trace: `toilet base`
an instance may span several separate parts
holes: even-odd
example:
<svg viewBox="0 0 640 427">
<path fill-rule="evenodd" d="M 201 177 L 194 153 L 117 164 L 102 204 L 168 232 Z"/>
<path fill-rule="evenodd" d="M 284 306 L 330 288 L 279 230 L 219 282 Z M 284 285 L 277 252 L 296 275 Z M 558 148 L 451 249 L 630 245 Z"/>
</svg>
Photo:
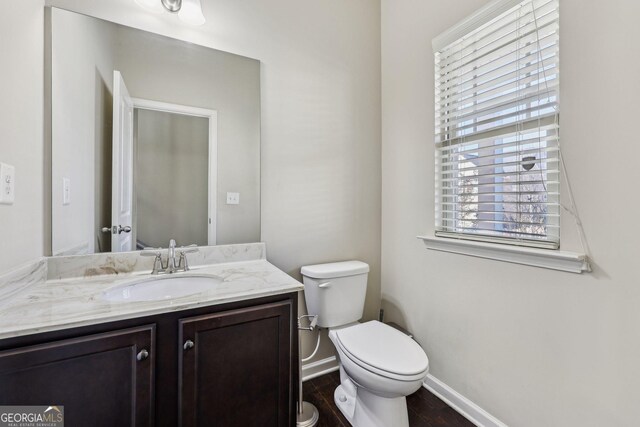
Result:
<svg viewBox="0 0 640 427">
<path fill-rule="evenodd" d="M 346 392 L 344 387 L 340 385 L 334 390 L 334 400 L 337 406 L 348 421 L 353 425 L 353 418 L 355 406 L 355 396 L 352 395 Z"/>
<path fill-rule="evenodd" d="M 353 427 L 409 427 L 407 406 L 405 397 L 387 398 L 376 395 L 363 388 L 356 386 L 350 379 L 346 378 L 342 382 L 336 389 L 334 393 L 334 399 L 337 406 L 345 417 Z"/>
</svg>

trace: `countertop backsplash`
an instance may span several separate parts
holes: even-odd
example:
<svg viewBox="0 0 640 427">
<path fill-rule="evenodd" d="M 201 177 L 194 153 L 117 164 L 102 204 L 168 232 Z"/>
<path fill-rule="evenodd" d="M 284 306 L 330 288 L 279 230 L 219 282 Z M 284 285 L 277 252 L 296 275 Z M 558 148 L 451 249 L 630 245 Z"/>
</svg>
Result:
<svg viewBox="0 0 640 427">
<path fill-rule="evenodd" d="M 141 256 L 139 251 L 134 252 L 107 253 L 39 258 L 8 271 L 0 273 L 0 308 L 9 300 L 35 284 L 39 284 L 48 280 L 57 280 L 75 278 L 91 277 L 103 275 L 116 275 L 149 272 L 153 269 L 154 258 Z M 233 262 L 266 259 L 266 248 L 264 243 L 240 244 L 198 247 L 198 252 L 188 254 L 189 265 L 193 267 L 229 262 Z M 165 260 L 167 248 L 161 250 Z"/>
<path fill-rule="evenodd" d="M 134 252 L 108 253 L 55 257 L 47 258 L 47 280 L 53 280 L 110 275 L 139 273 L 153 270 L 154 257 L 142 256 L 138 250 Z M 248 244 L 240 244 L 198 247 L 198 252 L 187 254 L 189 265 L 193 267 L 224 263 L 266 259 L 266 249 L 264 243 L 250 243 Z M 160 249 L 165 261 L 167 254 L 167 248 Z M 176 247 L 176 253 L 180 250 Z"/>
<path fill-rule="evenodd" d="M 47 278 L 47 265 L 46 258 L 40 258 L 20 266 L 7 272 L 0 274 L 0 310 L 9 301 L 25 292 L 34 285 L 46 282 Z"/>
</svg>

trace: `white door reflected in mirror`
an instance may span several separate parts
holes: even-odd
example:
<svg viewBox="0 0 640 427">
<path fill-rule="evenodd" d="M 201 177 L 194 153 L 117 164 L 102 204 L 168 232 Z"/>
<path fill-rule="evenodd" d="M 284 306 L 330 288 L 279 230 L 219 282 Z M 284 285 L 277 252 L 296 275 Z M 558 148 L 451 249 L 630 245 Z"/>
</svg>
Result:
<svg viewBox="0 0 640 427">
<path fill-rule="evenodd" d="M 123 227 L 132 227 L 133 221 L 133 149 L 134 145 L 133 134 L 133 102 L 120 71 L 114 70 L 113 83 L 113 133 L 112 156 L 112 224 L 119 224 Z M 111 233 L 111 247 L 113 252 L 123 252 L 133 250 L 134 246 L 131 233 Z"/>
</svg>

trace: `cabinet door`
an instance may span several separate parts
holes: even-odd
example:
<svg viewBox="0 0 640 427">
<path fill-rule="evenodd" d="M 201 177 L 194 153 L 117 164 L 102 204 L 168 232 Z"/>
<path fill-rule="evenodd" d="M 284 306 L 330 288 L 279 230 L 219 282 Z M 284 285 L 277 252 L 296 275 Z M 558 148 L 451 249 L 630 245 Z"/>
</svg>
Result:
<svg viewBox="0 0 640 427">
<path fill-rule="evenodd" d="M 0 405 L 64 405 L 65 426 L 150 426 L 153 422 L 153 386 L 155 325 L 149 325 L 140 327 L 54 342 L 0 352 Z"/>
<path fill-rule="evenodd" d="M 291 369 L 291 301 L 286 301 L 179 320 L 180 346 L 180 414 L 182 427 L 205 426 L 227 427 L 231 426 L 254 427 L 288 426 L 292 422 Z"/>
</svg>

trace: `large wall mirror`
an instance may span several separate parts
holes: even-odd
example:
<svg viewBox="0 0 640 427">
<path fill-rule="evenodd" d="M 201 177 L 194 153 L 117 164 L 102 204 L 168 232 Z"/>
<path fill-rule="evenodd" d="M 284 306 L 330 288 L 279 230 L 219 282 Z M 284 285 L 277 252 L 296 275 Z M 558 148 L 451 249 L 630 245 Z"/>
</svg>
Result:
<svg viewBox="0 0 640 427">
<path fill-rule="evenodd" d="M 181 245 L 210 245 L 260 241 L 260 65 L 259 61 L 169 38 L 56 8 L 48 8 L 47 15 L 50 83 L 51 141 L 51 254 L 58 255 L 127 251 L 151 247 L 166 247 L 172 237 Z"/>
</svg>

